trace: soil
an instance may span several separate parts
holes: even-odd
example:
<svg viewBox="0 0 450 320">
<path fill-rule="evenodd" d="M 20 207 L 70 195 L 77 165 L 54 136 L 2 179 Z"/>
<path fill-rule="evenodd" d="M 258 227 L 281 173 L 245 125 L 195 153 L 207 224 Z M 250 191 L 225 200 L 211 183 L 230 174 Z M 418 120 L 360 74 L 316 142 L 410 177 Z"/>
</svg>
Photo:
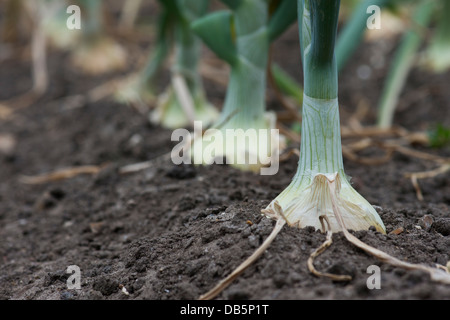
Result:
<svg viewBox="0 0 450 320">
<path fill-rule="evenodd" d="M 175 165 L 168 161 L 156 160 L 151 168 L 128 175 L 119 174 L 118 169 L 125 165 L 157 158 L 172 150 L 171 131 L 150 124 L 146 117 L 128 106 L 106 99 L 67 109 L 67 97 L 82 94 L 119 74 L 94 77 L 84 75 L 69 67 L 67 54 L 52 50 L 48 56 L 51 84 L 46 94 L 30 106 L 17 111 L 12 118 L 0 121 L 0 134 L 11 134 L 18 142 L 12 152 L 0 156 L 0 299 L 108 300 L 113 299 L 183 300 L 197 298 L 217 284 L 253 252 L 272 231 L 275 222 L 261 216 L 261 210 L 288 185 L 296 171 L 297 159 L 293 156 L 281 164 L 280 171 L 273 177 L 239 171 L 226 165 L 203 166 Z M 296 299 L 450 299 L 450 286 L 434 283 L 425 272 L 403 270 L 381 262 L 347 242 L 342 233 L 333 234 L 333 243 L 314 263 L 318 270 L 353 276 L 351 281 L 341 283 L 314 276 L 308 271 L 306 262 L 309 256 L 325 239 L 325 235 L 310 228 L 300 229 L 284 227 L 265 253 L 221 294 L 216 299 Z M 363 165 L 344 158 L 347 175 L 351 176 L 355 189 L 376 207 L 387 228 L 387 236 L 373 230 L 353 232 L 359 239 L 402 260 L 429 265 L 446 265 L 450 258 L 450 178 L 448 173 L 419 181 L 425 200 L 419 201 L 410 180 L 403 174 L 433 169 L 437 164 L 395 153 L 390 162 L 379 165 Z M 388 67 L 387 62 L 377 69 L 370 64 L 371 55 L 380 54 L 388 61 L 394 49 L 395 40 L 379 40 L 361 45 L 340 76 L 341 123 L 346 125 L 362 99 L 370 106 L 364 124 L 374 123 L 376 105 Z M 433 75 L 416 68 L 408 78 L 394 122 L 412 131 L 424 130 L 437 123 L 450 124 L 450 93 L 445 86 L 450 82 L 450 74 Z M 8 99 L 26 91 L 31 85 L 29 60 L 26 55 L 14 55 L 0 65 L 0 100 Z M 274 49 L 274 59 L 301 82 L 301 66 L 298 53 L 297 31 L 295 25 L 279 39 Z M 105 165 L 97 175 L 80 175 L 70 179 L 38 185 L 23 184 L 20 177 L 35 175 L 79 165 Z M 212 81 L 204 80 L 210 100 L 220 107 L 226 88 Z M 67 289 L 67 267 L 75 264 L 81 268 L 81 290 Z M 366 284 L 371 264 L 381 268 L 381 289 L 369 290 Z M 365 80 L 358 77 L 358 70 L 363 64 L 371 67 L 371 76 Z M 416 147 L 421 150 L 443 156 L 450 156 L 449 148 L 435 149 Z M 281 108 L 270 90 L 268 108 Z M 400 227 L 405 230 L 399 234 L 389 234 Z M 377 150 L 369 151 L 366 156 L 377 155 Z"/>
</svg>

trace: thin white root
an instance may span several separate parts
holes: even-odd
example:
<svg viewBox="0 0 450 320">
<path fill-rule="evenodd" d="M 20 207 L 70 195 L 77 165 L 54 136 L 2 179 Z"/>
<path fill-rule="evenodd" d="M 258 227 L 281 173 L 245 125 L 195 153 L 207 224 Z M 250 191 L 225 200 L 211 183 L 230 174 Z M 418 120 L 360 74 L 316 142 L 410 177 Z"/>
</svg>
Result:
<svg viewBox="0 0 450 320">
<path fill-rule="evenodd" d="M 347 240 L 359 248 L 383 261 L 392 265 L 410 270 L 419 270 L 424 271 L 430 274 L 432 280 L 438 282 L 446 284 L 450 284 L 450 274 L 441 268 L 434 268 L 419 264 L 414 264 L 402 261 L 382 251 L 372 247 L 361 241 L 350 233 L 344 224 L 344 220 L 337 204 L 338 200 L 336 197 L 336 179 L 331 180 L 327 180 L 330 191 L 332 208 L 338 224 L 342 230 Z M 276 219 L 276 224 L 270 235 L 258 249 L 228 276 L 217 284 L 216 286 L 205 294 L 200 296 L 199 300 L 209 300 L 213 299 L 225 289 L 255 261 L 259 258 L 273 241 L 287 221 L 284 216 L 280 205 L 276 202 L 274 206 L 275 210 L 261 210 L 270 218 Z M 347 275 L 338 275 L 327 273 L 323 273 L 316 270 L 313 263 L 315 258 L 328 248 L 332 243 L 332 233 L 328 219 L 322 215 L 320 221 L 324 230 L 328 229 L 326 241 L 310 255 L 307 265 L 310 271 L 316 276 L 327 277 L 335 281 L 349 281 L 353 278 Z M 323 220 L 328 223 L 328 228 L 325 227 Z"/>
<path fill-rule="evenodd" d="M 257 250 L 239 266 L 228 276 L 217 284 L 213 289 L 209 291 L 204 295 L 200 296 L 199 300 L 210 300 L 214 298 L 219 294 L 227 287 L 255 261 L 260 257 L 269 246 L 281 230 L 284 225 L 285 225 L 286 221 L 280 217 L 277 221 L 275 226 L 273 230 L 269 236 Z"/>
<path fill-rule="evenodd" d="M 450 274 L 440 269 L 426 266 L 425 265 L 408 263 L 391 256 L 388 254 L 380 250 L 370 246 L 365 243 L 361 241 L 350 233 L 345 226 L 339 208 L 335 194 L 336 185 L 334 180 L 328 182 L 332 201 L 332 205 L 335 216 L 338 223 L 341 227 L 345 237 L 350 242 L 359 248 L 381 260 L 383 262 L 393 265 L 393 266 L 403 268 L 409 270 L 419 270 L 424 271 L 430 274 L 431 280 L 442 283 L 446 284 L 450 284 Z"/>
<path fill-rule="evenodd" d="M 436 169 L 429 171 L 410 173 L 405 174 L 405 176 L 410 178 L 413 186 L 416 192 L 416 195 L 419 201 L 423 201 L 424 199 L 423 195 L 420 188 L 418 181 L 418 179 L 432 178 L 438 175 L 445 173 L 450 170 L 450 163 L 445 163 Z"/>
<path fill-rule="evenodd" d="M 418 180 L 416 175 L 411 175 L 411 182 L 416 192 L 416 196 L 419 201 L 423 201 L 424 199 L 422 192 L 419 185 Z"/>
<path fill-rule="evenodd" d="M 314 259 L 326 250 L 332 243 L 332 233 L 329 222 L 327 216 L 321 216 L 320 219 L 324 230 L 327 229 L 326 241 L 311 254 L 307 262 L 308 268 L 310 272 L 319 277 L 325 277 L 329 278 L 334 281 L 351 281 L 353 277 L 346 275 L 339 275 L 328 273 L 323 273 L 317 270 L 314 266 Z M 325 227 L 323 220 L 327 221 L 328 228 Z"/>
<path fill-rule="evenodd" d="M 432 178 L 438 175 L 445 173 L 450 170 L 450 162 L 449 162 L 433 170 L 429 171 L 420 172 L 408 173 L 405 174 L 406 177 L 410 177 L 414 176 L 418 179 Z"/>
</svg>

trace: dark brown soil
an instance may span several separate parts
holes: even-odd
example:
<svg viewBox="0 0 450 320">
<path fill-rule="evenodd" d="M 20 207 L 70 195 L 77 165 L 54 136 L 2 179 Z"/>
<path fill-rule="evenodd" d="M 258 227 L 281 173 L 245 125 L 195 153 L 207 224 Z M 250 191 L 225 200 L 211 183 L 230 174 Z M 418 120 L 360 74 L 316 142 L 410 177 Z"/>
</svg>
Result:
<svg viewBox="0 0 450 320">
<path fill-rule="evenodd" d="M 70 68 L 66 55 L 52 51 L 49 58 L 52 83 L 47 94 L 29 107 L 19 111 L 9 120 L 0 120 L 0 134 L 11 133 L 18 141 L 12 154 L 0 156 L 0 299 L 172 299 L 195 299 L 210 289 L 252 253 L 271 232 L 274 222 L 262 216 L 260 211 L 288 185 L 295 172 L 297 159 L 293 157 L 283 163 L 277 176 L 263 176 L 239 171 L 225 165 L 208 167 L 176 166 L 169 161 L 158 161 L 150 168 L 135 174 L 121 175 L 117 171 L 121 166 L 155 158 L 172 150 L 171 131 L 152 125 L 132 108 L 107 99 L 72 109 L 66 109 L 64 97 L 84 93 L 115 75 L 97 78 L 83 76 Z M 450 286 L 433 283 L 425 272 L 406 271 L 383 263 L 348 243 L 341 233 L 333 235 L 334 244 L 315 261 L 318 270 L 351 275 L 353 280 L 343 283 L 315 277 L 308 271 L 306 262 L 311 252 L 324 241 L 325 235 L 313 230 L 285 227 L 264 254 L 220 295 L 220 299 L 450 299 Z M 346 172 L 353 178 L 354 186 L 371 204 L 376 205 L 389 233 L 401 226 L 405 230 L 397 235 L 384 235 L 372 230 L 354 232 L 359 239 L 402 260 L 429 265 L 446 265 L 450 258 L 450 180 L 449 173 L 420 181 L 425 201 L 418 201 L 413 186 L 403 173 L 434 169 L 436 164 L 396 154 L 390 162 L 376 166 L 365 166 L 345 159 Z M 450 80 L 450 74 L 432 75 L 414 69 L 401 96 L 409 103 L 401 103 L 394 122 L 414 131 L 423 130 L 438 122 L 450 125 L 450 92 L 445 89 Z M 367 100 L 371 109 L 365 121 L 373 124 L 376 106 L 387 68 L 374 69 L 370 79 L 362 80 L 357 77 L 357 67 L 368 62 L 368 56 L 380 48 L 380 43 L 362 45 L 340 77 L 341 120 L 345 125 L 361 97 Z M 31 86 L 29 60 L 16 57 L 3 62 L 0 67 L 0 99 L 7 99 L 25 91 Z M 40 185 L 27 185 L 20 182 L 20 176 L 40 174 L 71 166 L 107 164 L 97 176 L 81 175 L 71 179 Z M 277 43 L 273 58 L 300 81 L 301 73 L 296 30 L 294 26 Z M 75 264 L 81 268 L 81 290 L 68 290 L 66 268 Z M 366 285 L 368 277 L 367 268 L 373 264 L 381 267 L 381 289 L 369 290 Z M 225 88 L 206 80 L 208 93 L 213 101 L 222 101 Z M 431 153 L 450 156 L 450 149 L 421 149 Z M 279 107 L 275 99 L 270 97 L 270 107 Z M 386 46 L 386 60 L 394 48 Z M 120 290 L 126 288 L 128 296 Z"/>
</svg>

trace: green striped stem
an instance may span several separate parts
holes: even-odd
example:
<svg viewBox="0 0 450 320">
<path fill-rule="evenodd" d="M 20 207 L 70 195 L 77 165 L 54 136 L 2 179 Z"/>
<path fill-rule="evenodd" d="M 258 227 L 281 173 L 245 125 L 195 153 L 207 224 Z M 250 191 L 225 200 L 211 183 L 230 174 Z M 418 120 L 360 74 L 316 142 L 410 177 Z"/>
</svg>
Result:
<svg viewBox="0 0 450 320">
<path fill-rule="evenodd" d="M 338 36 L 336 46 L 336 60 L 338 71 L 342 70 L 357 47 L 367 27 L 367 8 L 371 5 L 376 5 L 382 8 L 389 4 L 390 0 L 363 0 L 356 8 L 348 21 Z M 301 85 L 291 79 L 284 77 L 283 70 L 276 66 L 274 66 L 273 71 L 274 77 L 277 84 L 284 93 L 294 98 L 301 103 L 303 94 L 303 90 Z M 303 13 L 303 5 L 298 6 L 300 20 L 303 25 L 303 29 L 309 31 L 301 33 L 301 42 L 309 43 L 311 36 L 310 28 L 309 10 Z"/>
<path fill-rule="evenodd" d="M 344 176 L 344 171 L 341 142 L 338 99 L 333 99 L 329 100 L 315 99 L 310 97 L 305 94 L 303 99 L 302 130 L 301 145 L 299 165 L 294 181 L 293 187 L 297 188 L 305 184 L 310 184 L 314 176 L 319 173 L 332 173 L 337 172 Z"/>
</svg>

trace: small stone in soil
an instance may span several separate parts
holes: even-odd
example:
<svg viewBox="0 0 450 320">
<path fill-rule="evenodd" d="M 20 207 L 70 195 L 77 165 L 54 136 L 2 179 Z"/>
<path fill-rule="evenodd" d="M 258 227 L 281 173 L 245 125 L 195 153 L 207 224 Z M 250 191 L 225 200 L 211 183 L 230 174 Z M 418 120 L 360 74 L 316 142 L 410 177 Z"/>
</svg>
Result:
<svg viewBox="0 0 450 320">
<path fill-rule="evenodd" d="M 248 238 L 249 243 L 251 247 L 255 248 L 259 247 L 260 243 L 259 242 L 259 237 L 258 237 L 254 235 L 250 235 Z"/>
<path fill-rule="evenodd" d="M 433 218 L 429 215 L 424 215 L 423 217 L 419 219 L 419 225 L 423 230 L 428 231 L 429 231 L 433 223 Z"/>
<path fill-rule="evenodd" d="M 145 283 L 145 279 L 143 278 L 138 278 L 133 285 L 133 287 L 132 287 L 134 291 L 137 291 L 143 287 Z"/>
</svg>

